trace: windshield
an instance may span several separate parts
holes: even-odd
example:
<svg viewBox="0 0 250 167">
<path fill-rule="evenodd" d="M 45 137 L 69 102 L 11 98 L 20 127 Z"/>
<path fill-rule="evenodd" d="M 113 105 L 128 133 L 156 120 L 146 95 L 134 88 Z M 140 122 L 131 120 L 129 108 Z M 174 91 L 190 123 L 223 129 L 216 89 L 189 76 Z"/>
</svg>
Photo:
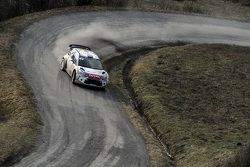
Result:
<svg viewBox="0 0 250 167">
<path fill-rule="evenodd" d="M 100 60 L 92 58 L 86 57 L 80 57 L 79 59 L 78 66 L 87 67 L 85 68 L 90 68 L 94 69 L 103 70 L 103 67 L 100 61 Z"/>
</svg>

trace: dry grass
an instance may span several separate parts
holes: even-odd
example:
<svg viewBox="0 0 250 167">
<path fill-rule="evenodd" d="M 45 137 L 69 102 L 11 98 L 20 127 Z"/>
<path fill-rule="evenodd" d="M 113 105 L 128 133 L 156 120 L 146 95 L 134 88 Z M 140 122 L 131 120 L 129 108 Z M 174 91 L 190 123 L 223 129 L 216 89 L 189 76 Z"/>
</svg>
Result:
<svg viewBox="0 0 250 167">
<path fill-rule="evenodd" d="M 151 125 L 158 133 L 166 144 L 169 145 L 172 155 L 174 155 L 177 167 L 228 166 L 247 166 L 249 163 L 248 157 L 241 150 L 249 150 L 250 124 L 250 86 L 250 49 L 245 47 L 241 47 L 221 45 L 191 45 L 181 47 L 161 49 L 145 56 L 137 61 L 130 73 L 130 78 L 139 106 L 143 111 Z"/>
<path fill-rule="evenodd" d="M 9 41 L 8 37 L 4 38 L 0 37 L 0 63 L 1 61 L 0 72 L 1 70 L 0 76 L 1 80 L 0 85 L 0 144 L 1 147 L 0 152 L 0 165 L 11 158 L 21 153 L 26 154 L 27 150 L 31 149 L 32 145 L 33 145 L 37 135 L 39 127 L 39 118 L 35 111 L 36 111 L 34 102 L 31 98 L 31 92 L 27 91 L 29 89 L 25 84 L 20 72 L 16 69 L 14 60 L 10 58 L 11 52 L 10 48 L 8 47 Z"/>
<path fill-rule="evenodd" d="M 237 20 L 250 21 L 250 7 L 246 6 L 242 6 L 241 4 L 223 0 L 200 0 L 199 2 L 202 9 L 207 9 L 207 12 L 209 16 L 212 16 L 222 18 L 234 19 Z"/>
<path fill-rule="evenodd" d="M 147 11 L 166 12 L 175 13 L 190 14 L 194 14 L 210 16 L 221 18 L 235 19 L 236 20 L 250 21 L 250 7 L 248 6 L 244 6 L 239 3 L 234 3 L 230 1 L 220 0 L 205 0 L 189 1 L 161 0 L 150 1 L 142 0 L 128 0 L 130 1 L 126 1 L 125 6 L 123 4 L 123 7 L 132 8 L 142 9 Z M 97 0 L 93 3 L 99 5 L 101 5 L 99 4 L 106 5 L 106 3 L 101 3 L 99 2 L 103 0 Z M 110 5 L 113 6 L 115 5 Z"/>
</svg>

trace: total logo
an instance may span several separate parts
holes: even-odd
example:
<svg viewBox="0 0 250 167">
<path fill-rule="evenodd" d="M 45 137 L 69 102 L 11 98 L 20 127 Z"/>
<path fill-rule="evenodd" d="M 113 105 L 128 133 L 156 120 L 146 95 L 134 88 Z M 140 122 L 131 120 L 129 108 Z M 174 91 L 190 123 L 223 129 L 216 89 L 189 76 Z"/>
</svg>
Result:
<svg viewBox="0 0 250 167">
<path fill-rule="evenodd" d="M 100 80 L 104 77 L 101 76 L 92 74 L 88 74 L 88 77 L 91 78 L 97 79 Z"/>
</svg>

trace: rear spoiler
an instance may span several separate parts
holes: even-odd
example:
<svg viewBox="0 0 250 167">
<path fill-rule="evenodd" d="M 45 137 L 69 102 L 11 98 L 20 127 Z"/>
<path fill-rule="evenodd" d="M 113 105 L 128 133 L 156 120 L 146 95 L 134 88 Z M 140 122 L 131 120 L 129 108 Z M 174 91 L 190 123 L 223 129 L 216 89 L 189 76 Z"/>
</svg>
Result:
<svg viewBox="0 0 250 167">
<path fill-rule="evenodd" d="M 91 47 L 90 49 L 89 47 L 76 44 L 70 44 L 69 47 L 71 51 L 73 48 L 79 48 L 89 50 L 91 51 Z"/>
</svg>

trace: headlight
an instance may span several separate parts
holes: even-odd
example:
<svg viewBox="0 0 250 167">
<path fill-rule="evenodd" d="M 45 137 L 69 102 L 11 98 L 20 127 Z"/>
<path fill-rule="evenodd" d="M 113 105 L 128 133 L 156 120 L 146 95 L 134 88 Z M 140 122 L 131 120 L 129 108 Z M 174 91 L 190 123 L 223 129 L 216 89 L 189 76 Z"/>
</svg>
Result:
<svg viewBox="0 0 250 167">
<path fill-rule="evenodd" d="M 85 77 L 88 77 L 88 72 L 87 74 L 83 68 L 80 68 L 79 71 L 79 73 Z"/>
<path fill-rule="evenodd" d="M 105 76 L 104 79 L 107 83 L 109 78 L 108 77 L 108 76 Z"/>
<path fill-rule="evenodd" d="M 79 71 L 82 73 L 85 73 L 85 70 L 82 68 L 81 67 Z"/>
</svg>

